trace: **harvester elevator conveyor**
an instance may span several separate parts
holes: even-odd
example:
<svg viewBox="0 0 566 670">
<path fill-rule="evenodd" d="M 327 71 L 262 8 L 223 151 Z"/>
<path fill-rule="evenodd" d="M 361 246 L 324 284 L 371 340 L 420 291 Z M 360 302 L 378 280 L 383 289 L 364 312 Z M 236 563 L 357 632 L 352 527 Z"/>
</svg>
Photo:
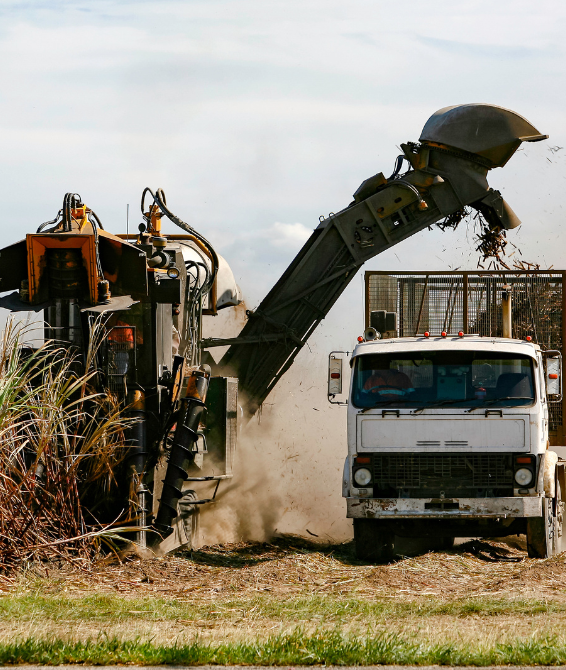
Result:
<svg viewBox="0 0 566 670">
<path fill-rule="evenodd" d="M 254 413 L 289 367 L 312 333 L 346 288 L 364 262 L 424 229 L 449 217 L 456 221 L 463 217 L 466 205 L 477 209 L 492 228 L 515 228 L 520 222 L 500 194 L 489 187 L 486 176 L 490 169 L 504 166 L 523 141 L 537 141 L 546 138 L 522 117 L 508 110 L 491 105 L 462 105 L 439 110 L 424 126 L 419 143 L 401 144 L 404 154 L 398 161 L 396 172 L 388 180 L 380 173 L 362 183 L 349 207 L 322 220 L 302 249 L 256 310 L 249 313 L 249 319 L 237 339 L 203 340 L 203 348 L 231 344 L 219 365 L 223 372 L 237 376 L 248 416 Z M 410 165 L 409 170 L 401 175 L 399 168 L 405 159 Z"/>
</svg>

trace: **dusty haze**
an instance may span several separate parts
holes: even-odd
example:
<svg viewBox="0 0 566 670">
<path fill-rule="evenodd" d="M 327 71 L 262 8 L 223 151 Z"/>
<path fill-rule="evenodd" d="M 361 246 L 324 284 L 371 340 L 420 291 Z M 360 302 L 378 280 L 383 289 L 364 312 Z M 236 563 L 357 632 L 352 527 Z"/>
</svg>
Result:
<svg viewBox="0 0 566 670">
<path fill-rule="evenodd" d="M 263 404 L 261 412 L 246 425 L 241 426 L 233 480 L 220 486 L 216 504 L 202 508 L 200 524 L 200 544 L 246 540 L 267 540 L 275 533 L 293 533 L 324 540 L 343 541 L 352 537 L 352 522 L 346 518 L 346 506 L 341 494 L 342 469 L 347 452 L 346 441 L 346 407 L 330 406 L 327 400 L 327 357 L 330 350 L 338 347 L 343 337 L 339 331 L 334 347 L 330 341 L 328 352 L 317 341 L 324 338 L 315 338 L 299 354 L 295 362 Z M 207 323 L 207 334 L 234 336 L 243 324 L 241 311 L 231 314 L 226 310 Z M 214 357 L 218 360 L 221 351 L 214 351 Z"/>
</svg>

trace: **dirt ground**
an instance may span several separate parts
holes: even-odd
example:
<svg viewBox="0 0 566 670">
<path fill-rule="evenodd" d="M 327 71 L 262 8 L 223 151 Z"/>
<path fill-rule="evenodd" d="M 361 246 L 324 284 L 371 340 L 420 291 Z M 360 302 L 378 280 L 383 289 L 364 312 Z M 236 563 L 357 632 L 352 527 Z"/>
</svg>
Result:
<svg viewBox="0 0 566 670">
<path fill-rule="evenodd" d="M 298 538 L 284 537 L 269 543 L 241 543 L 204 547 L 196 551 L 156 558 L 140 558 L 135 555 L 126 556 L 121 562 L 114 557 L 102 559 L 89 569 L 74 569 L 68 563 L 35 566 L 29 574 L 44 579 L 44 593 L 85 595 L 95 593 L 119 594 L 125 597 L 157 596 L 165 598 L 214 602 L 221 598 L 249 598 L 267 592 L 279 599 L 292 596 L 320 594 L 371 599 L 388 597 L 410 599 L 434 596 L 444 599 L 489 596 L 550 598 L 566 602 L 566 553 L 546 560 L 528 559 L 519 540 L 503 542 L 472 540 L 448 552 L 428 552 L 407 557 L 401 556 L 390 565 L 371 565 L 355 559 L 351 543 L 335 546 L 321 545 Z M 14 581 L 4 579 L 0 585 L 4 593 L 12 591 Z"/>
<path fill-rule="evenodd" d="M 104 596 L 135 603 L 110 620 L 96 615 L 72 620 L 35 611 L 27 616 L 3 616 L 0 620 L 0 641 L 36 634 L 87 639 L 101 634 L 129 638 L 146 637 L 163 642 L 196 637 L 213 640 L 242 639 L 289 631 L 299 626 L 307 630 L 325 628 L 357 633 L 392 632 L 443 640 L 455 639 L 492 641 L 521 636 L 561 634 L 566 622 L 566 554 L 546 560 L 528 559 L 519 542 L 470 541 L 449 552 L 431 552 L 400 558 L 386 567 L 366 564 L 355 559 L 352 545 L 322 546 L 294 537 L 283 537 L 268 543 L 245 543 L 208 547 L 192 552 L 156 559 L 130 556 L 121 561 L 108 557 L 89 569 L 76 569 L 68 564 L 35 566 L 23 576 L 1 579 L 2 599 L 29 594 L 65 600 Z M 186 606 L 191 614 L 174 617 L 138 608 L 140 599 L 147 603 L 160 600 Z M 344 603 L 351 603 L 355 611 L 344 610 Z M 466 609 L 470 603 L 477 603 L 477 608 Z M 359 609 L 365 602 L 370 609 Z"/>
</svg>

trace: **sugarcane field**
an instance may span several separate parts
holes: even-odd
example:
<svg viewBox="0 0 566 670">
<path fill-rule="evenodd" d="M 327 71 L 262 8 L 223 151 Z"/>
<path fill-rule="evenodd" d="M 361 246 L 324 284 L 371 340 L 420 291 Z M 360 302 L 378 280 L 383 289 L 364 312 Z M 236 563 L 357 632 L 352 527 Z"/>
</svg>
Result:
<svg viewBox="0 0 566 670">
<path fill-rule="evenodd" d="M 47 3 L 0 2 L 0 96 L 4 202 L 0 226 L 0 666 L 267 667 L 514 668 L 566 666 L 566 365 L 566 236 L 563 195 L 566 176 L 564 6 L 554 2 L 419 2 L 204 0 L 67 0 Z"/>
</svg>

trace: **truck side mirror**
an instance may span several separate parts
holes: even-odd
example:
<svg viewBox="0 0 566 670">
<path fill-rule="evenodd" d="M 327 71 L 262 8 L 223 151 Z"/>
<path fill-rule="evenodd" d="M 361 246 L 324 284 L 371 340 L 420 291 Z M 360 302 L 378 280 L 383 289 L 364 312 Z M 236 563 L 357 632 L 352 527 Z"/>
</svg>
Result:
<svg viewBox="0 0 566 670">
<path fill-rule="evenodd" d="M 351 352 L 341 352 L 335 351 L 330 353 L 328 367 L 328 399 L 331 404 L 348 405 L 347 400 L 336 399 L 337 396 L 341 396 L 343 393 L 343 364 L 344 358 L 340 355 L 348 354 Z"/>
<path fill-rule="evenodd" d="M 549 402 L 560 402 L 562 399 L 562 377 L 561 373 L 562 369 L 562 357 L 559 351 L 544 351 L 546 366 L 546 389 Z"/>
</svg>

